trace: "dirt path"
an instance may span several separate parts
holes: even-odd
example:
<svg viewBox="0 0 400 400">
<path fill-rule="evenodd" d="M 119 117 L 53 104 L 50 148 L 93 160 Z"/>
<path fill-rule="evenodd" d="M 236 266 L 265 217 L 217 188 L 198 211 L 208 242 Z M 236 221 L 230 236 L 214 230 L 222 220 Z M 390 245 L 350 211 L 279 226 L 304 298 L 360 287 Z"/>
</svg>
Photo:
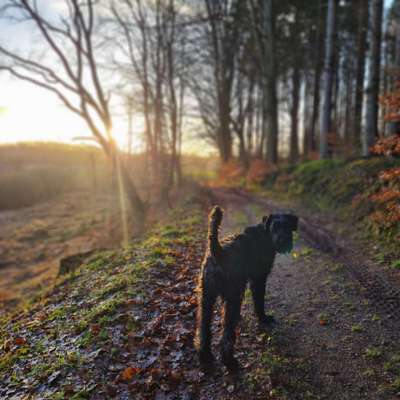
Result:
<svg viewBox="0 0 400 400">
<path fill-rule="evenodd" d="M 374 265 L 363 259 L 363 252 L 347 245 L 345 238 L 339 239 L 324 229 L 323 216 L 312 217 L 300 212 L 300 232 L 293 255 L 279 255 L 267 284 L 266 308 L 279 320 L 274 331 L 259 330 L 253 314 L 250 293 L 246 292 L 238 332 L 236 355 L 242 367 L 238 373 L 229 375 L 218 358 L 218 343 L 221 331 L 221 310 L 218 306 L 215 315 L 213 348 L 217 357 L 214 369 L 207 372 L 200 369 L 193 345 L 196 308 L 196 284 L 205 245 L 206 233 L 205 227 L 206 211 L 200 212 L 197 205 L 180 210 L 176 209 L 167 226 L 163 225 L 140 244 L 99 257 L 78 275 L 57 286 L 46 302 L 9 322 L 3 329 L 5 341 L 0 351 L 0 372 L 8 371 L 0 382 L 0 399 L 61 399 L 68 398 L 158 400 L 259 400 L 386 400 L 400 398 L 400 373 L 399 324 L 395 307 L 399 294 Z M 204 202 L 222 205 L 226 211 L 223 223 L 223 234 L 230 234 L 260 220 L 262 216 L 278 208 L 272 201 L 238 190 L 214 189 Z"/>
<path fill-rule="evenodd" d="M 300 238 L 295 249 L 297 258 L 279 255 L 267 285 L 267 306 L 280 322 L 273 335 L 274 347 L 289 363 L 293 360 L 302 367 L 292 377 L 289 399 L 305 398 L 307 392 L 319 399 L 393 399 L 400 387 L 392 387 L 388 391 L 388 386 L 399 372 L 400 351 L 399 340 L 399 326 L 396 306 L 400 298 L 397 292 L 367 260 L 362 260 L 362 256 L 354 248 L 346 249 L 345 240 L 336 239 L 318 225 L 318 220 L 313 221 L 308 218 L 302 218 L 300 226 Z M 251 223 L 255 223 L 264 215 L 279 208 L 273 202 L 235 190 L 216 189 L 213 193 L 216 201 L 226 208 L 226 217 L 223 224 L 223 233 L 230 233 Z M 252 324 L 251 305 L 245 304 L 243 312 L 245 325 Z M 325 254 L 314 247 L 319 247 L 330 251 Z M 326 242 L 330 240 L 335 241 L 334 249 Z M 314 227 L 314 234 L 308 230 L 310 225 Z M 297 385 L 300 389 L 297 394 L 293 392 Z"/>
</svg>

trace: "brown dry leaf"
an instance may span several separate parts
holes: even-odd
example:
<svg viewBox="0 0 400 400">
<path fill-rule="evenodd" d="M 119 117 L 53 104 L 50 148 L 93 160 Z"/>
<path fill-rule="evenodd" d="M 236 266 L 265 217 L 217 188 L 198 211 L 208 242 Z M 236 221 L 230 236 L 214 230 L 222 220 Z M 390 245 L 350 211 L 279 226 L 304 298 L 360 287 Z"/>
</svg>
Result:
<svg viewBox="0 0 400 400">
<path fill-rule="evenodd" d="M 24 338 L 18 337 L 14 339 L 14 344 L 19 346 L 25 344 L 26 342 L 26 340 Z"/>
<path fill-rule="evenodd" d="M 128 299 L 126 302 L 127 305 L 141 305 L 143 304 L 143 300 L 142 299 L 132 298 L 133 299 Z"/>
<path fill-rule="evenodd" d="M 191 296 L 193 297 L 189 298 L 188 302 L 192 305 L 195 306 L 197 306 L 198 300 L 197 302 L 197 297 L 195 296 Z"/>
<path fill-rule="evenodd" d="M 327 321 L 322 319 L 320 319 L 319 322 L 320 325 L 323 326 L 327 325 Z"/>
<path fill-rule="evenodd" d="M 130 380 L 141 371 L 140 368 L 129 366 L 131 367 L 127 367 L 121 374 L 121 379 L 125 381 L 129 381 Z"/>
<path fill-rule="evenodd" d="M 90 327 L 91 332 L 95 335 L 98 335 L 101 329 L 101 328 L 99 324 L 92 324 Z"/>
<path fill-rule="evenodd" d="M 160 329 L 163 322 L 164 317 L 162 314 L 160 315 L 152 321 L 150 323 L 148 327 L 148 330 L 154 333 L 157 333 Z"/>
</svg>

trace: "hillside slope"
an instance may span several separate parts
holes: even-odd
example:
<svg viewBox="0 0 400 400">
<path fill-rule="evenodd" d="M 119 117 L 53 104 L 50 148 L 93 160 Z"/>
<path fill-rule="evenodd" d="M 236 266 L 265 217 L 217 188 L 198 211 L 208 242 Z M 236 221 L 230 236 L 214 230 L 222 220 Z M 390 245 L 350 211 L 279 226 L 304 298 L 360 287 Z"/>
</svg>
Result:
<svg viewBox="0 0 400 400">
<path fill-rule="evenodd" d="M 379 242 L 384 247 L 389 258 L 387 261 L 395 267 L 400 254 L 400 158 L 375 157 L 368 159 L 358 159 L 349 161 L 339 160 L 324 160 L 308 161 L 293 167 L 289 167 L 267 176 L 263 186 L 275 197 L 291 201 L 306 208 L 308 212 L 324 213 L 337 220 L 351 225 L 353 232 L 346 232 L 353 236 Z"/>
</svg>

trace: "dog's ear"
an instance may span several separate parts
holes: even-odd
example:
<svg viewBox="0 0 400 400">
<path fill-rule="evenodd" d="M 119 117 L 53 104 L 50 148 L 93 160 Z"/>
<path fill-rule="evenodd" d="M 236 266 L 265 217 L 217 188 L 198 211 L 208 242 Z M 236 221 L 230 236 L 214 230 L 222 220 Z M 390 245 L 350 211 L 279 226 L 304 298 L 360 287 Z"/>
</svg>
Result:
<svg viewBox="0 0 400 400">
<path fill-rule="evenodd" d="M 294 215 L 290 215 L 288 216 L 289 220 L 290 228 L 292 231 L 297 231 L 298 229 L 298 217 Z"/>
<path fill-rule="evenodd" d="M 272 222 L 273 216 L 272 214 L 268 216 L 263 216 L 262 221 L 263 224 L 266 230 L 270 230 L 269 229 Z"/>
</svg>

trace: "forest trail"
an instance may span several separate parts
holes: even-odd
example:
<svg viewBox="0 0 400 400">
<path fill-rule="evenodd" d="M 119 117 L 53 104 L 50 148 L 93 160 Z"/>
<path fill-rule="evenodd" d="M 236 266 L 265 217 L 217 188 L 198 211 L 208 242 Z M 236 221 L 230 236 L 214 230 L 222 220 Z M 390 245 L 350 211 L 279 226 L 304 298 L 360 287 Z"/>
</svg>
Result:
<svg viewBox="0 0 400 400">
<path fill-rule="evenodd" d="M 251 297 L 247 290 L 244 298 L 236 348 L 236 355 L 242 367 L 238 374 L 228 374 L 218 357 L 218 344 L 221 328 L 220 302 L 215 312 L 213 349 L 218 358 L 212 371 L 201 371 L 193 345 L 196 313 L 196 283 L 206 244 L 206 215 L 212 204 L 223 205 L 225 212 L 221 235 L 233 233 L 261 220 L 262 216 L 283 207 L 262 196 L 237 189 L 214 188 L 206 191 L 204 198 L 191 201 L 188 207 L 173 209 L 170 217 L 129 248 L 99 253 L 75 274 L 65 277 L 44 299 L 0 326 L 0 399 L 87 399 L 184 400 L 262 399 L 281 400 L 358 400 L 396 399 L 400 390 L 399 324 L 396 312 L 398 293 L 384 278 L 384 273 L 365 260 L 364 248 L 359 251 L 346 238 L 340 239 L 324 228 L 329 225 L 324 215 L 310 216 L 305 212 L 293 210 L 300 216 L 299 237 L 292 255 L 278 255 L 267 284 L 266 309 L 279 321 L 273 331 L 259 330 L 252 309 Z"/>
<path fill-rule="evenodd" d="M 272 273 L 267 283 L 266 308 L 280 321 L 272 336 L 274 348 L 286 363 L 295 362 L 300 368 L 289 369 L 294 373 L 290 380 L 288 399 L 316 398 L 323 399 L 384 399 L 398 398 L 394 392 L 400 389 L 395 387 L 392 395 L 386 389 L 390 372 L 398 373 L 400 357 L 398 312 L 400 296 L 398 291 L 369 260 L 365 259 L 367 252 L 361 248 L 358 252 L 346 238 L 336 237 L 325 228 L 324 216 L 305 216 L 298 212 L 300 219 L 300 236 L 295 249 L 295 257 L 278 255 Z M 226 212 L 223 223 L 223 233 L 227 234 L 259 221 L 262 215 L 286 208 L 267 199 L 236 189 L 215 189 L 213 193 L 214 201 L 224 207 Z M 242 310 L 243 326 L 254 325 L 251 302 L 245 302 Z M 239 340 L 237 345 L 238 353 L 248 351 Z M 293 392 L 298 384 L 300 390 L 297 394 Z M 243 334 L 252 335 L 251 331 Z"/>
</svg>

